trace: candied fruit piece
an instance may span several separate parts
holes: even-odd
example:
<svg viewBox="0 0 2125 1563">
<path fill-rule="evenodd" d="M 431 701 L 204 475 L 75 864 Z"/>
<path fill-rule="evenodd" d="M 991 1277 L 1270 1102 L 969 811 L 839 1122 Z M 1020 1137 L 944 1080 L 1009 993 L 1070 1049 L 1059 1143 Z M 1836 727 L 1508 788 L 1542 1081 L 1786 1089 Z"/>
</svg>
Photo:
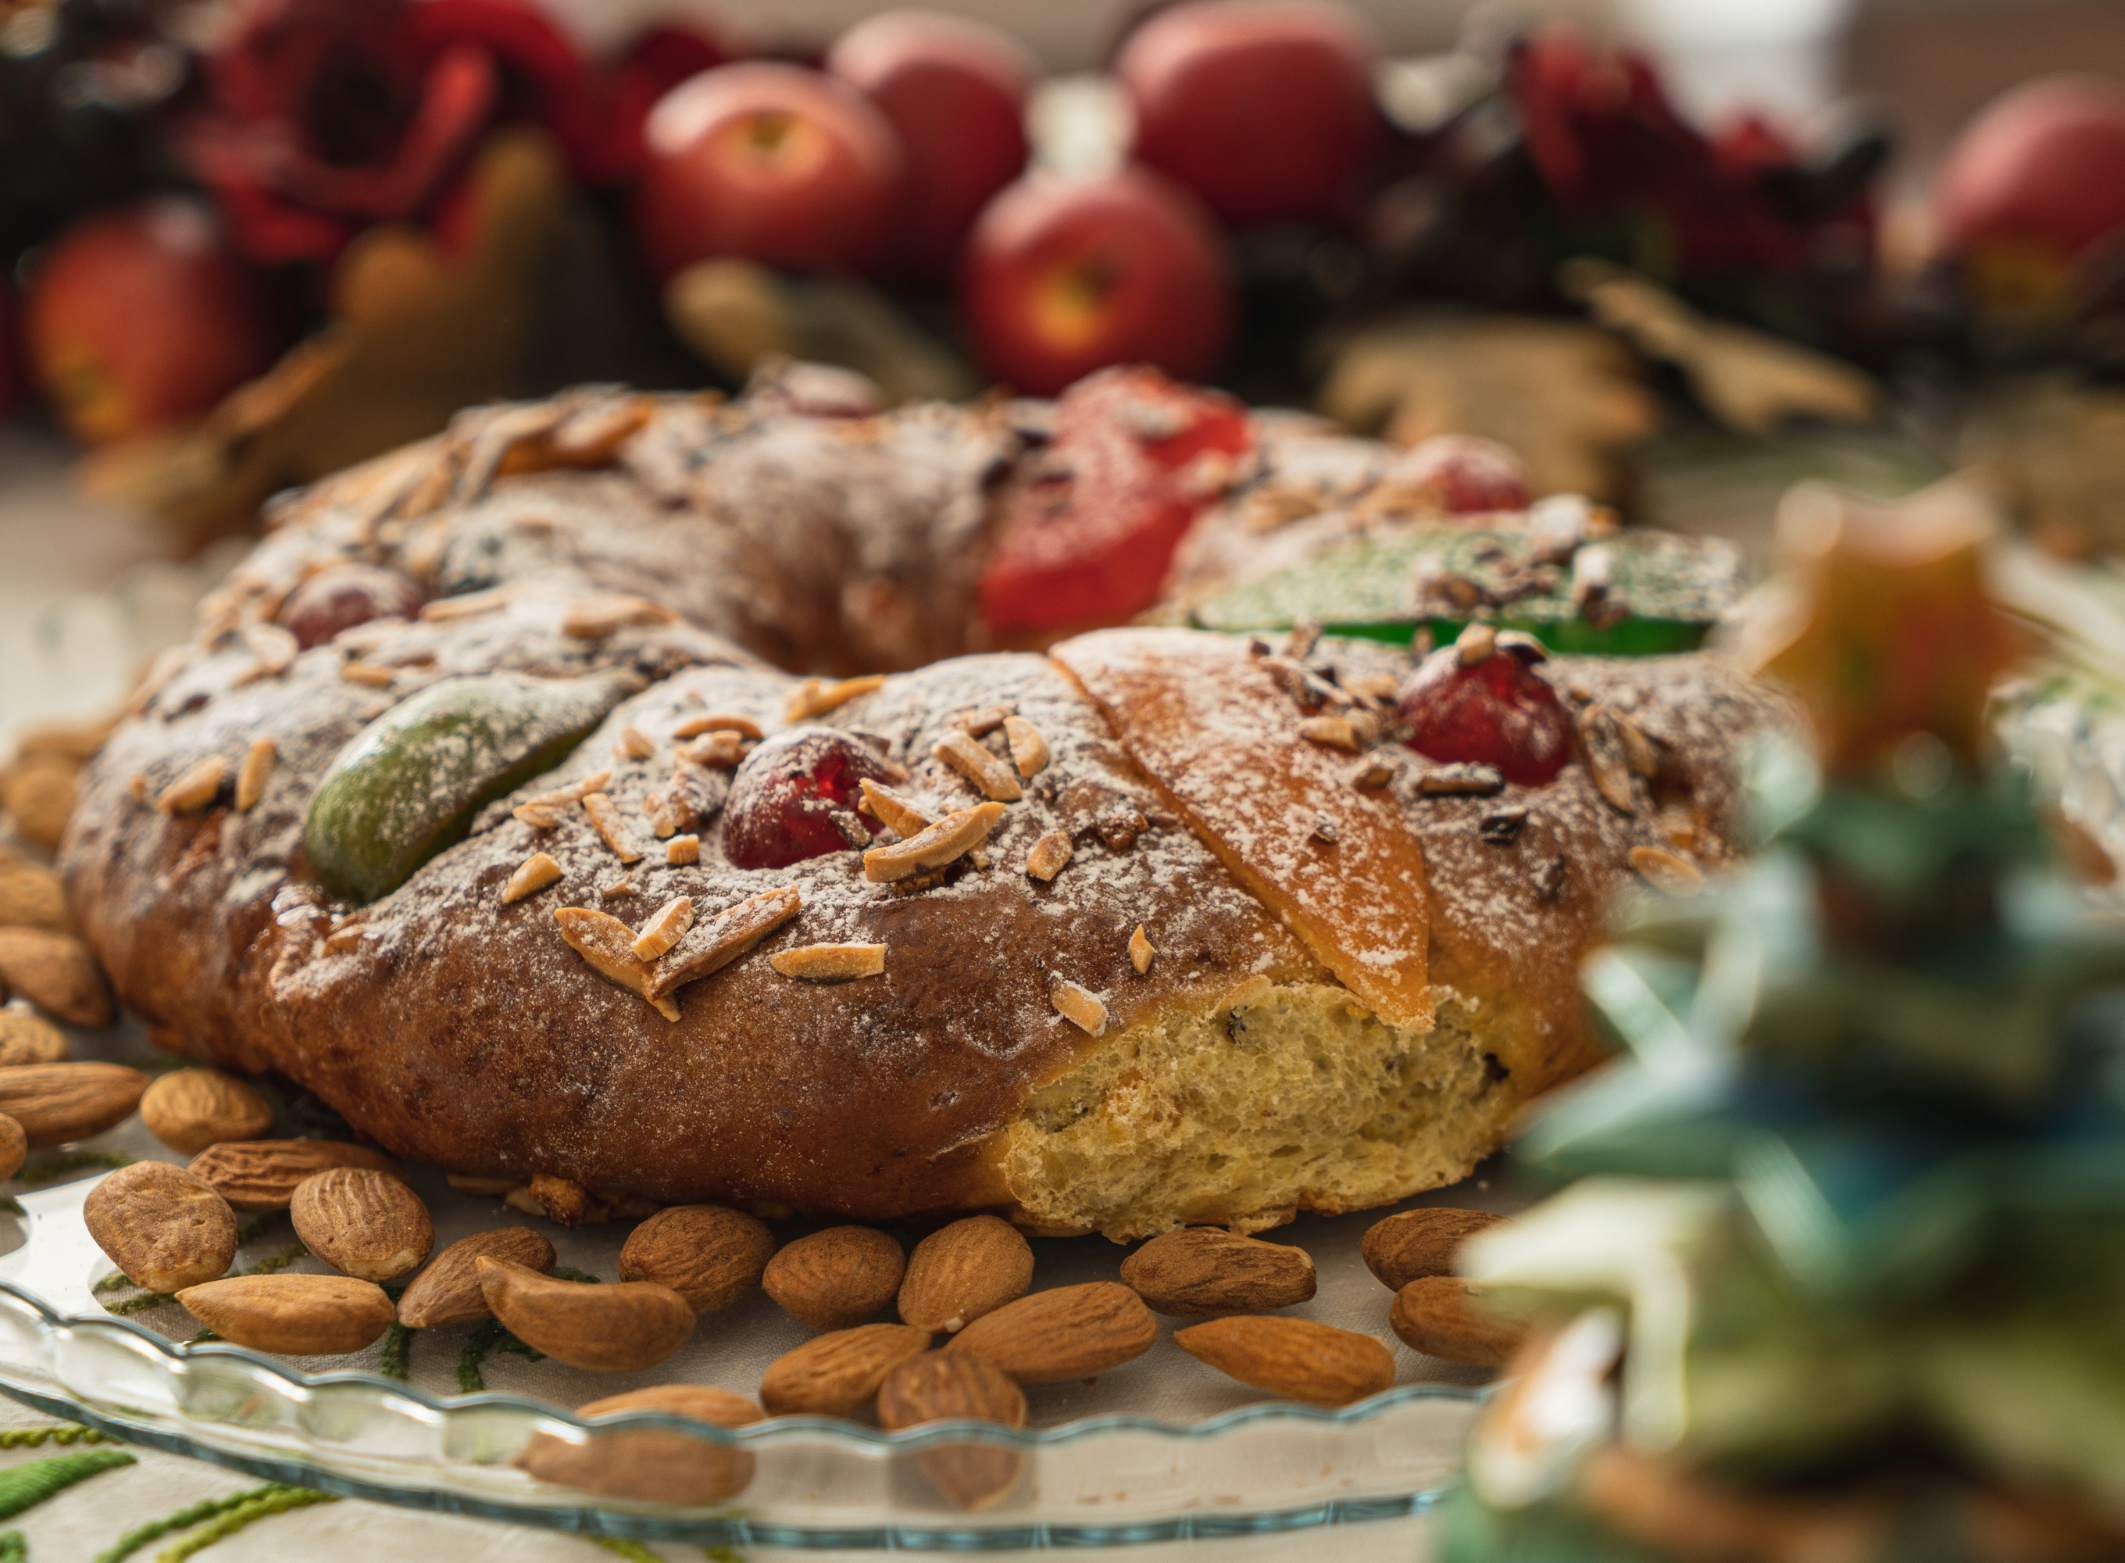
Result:
<svg viewBox="0 0 2125 1563">
<path fill-rule="evenodd" d="M 1475 763 L 1493 766 L 1514 785 L 1539 786 L 1551 782 L 1571 757 L 1572 720 L 1550 683 L 1533 669 L 1545 654 L 1531 636 L 1492 633 L 1487 625 L 1473 625 L 1455 646 L 1443 648 L 1425 659 L 1404 686 L 1398 702 L 1399 718 L 1411 728 L 1407 746 L 1441 763 Z"/>
<path fill-rule="evenodd" d="M 1525 510 L 1531 502 L 1528 467 L 1508 446 L 1481 437 L 1463 434 L 1442 434 L 1422 441 L 1396 460 L 1383 480 L 1396 489 L 1425 493 L 1450 515 Z"/>
<path fill-rule="evenodd" d="M 277 619 L 305 650 L 328 643 L 346 629 L 384 617 L 413 618 L 419 613 L 423 599 L 415 582 L 398 572 L 376 566 L 354 563 L 326 567 L 297 586 L 284 601 Z"/>
<path fill-rule="evenodd" d="M 803 726 L 772 735 L 754 748 L 735 771 L 724 812 L 724 850 L 731 864 L 744 869 L 781 867 L 810 858 L 868 846 L 879 825 L 857 810 L 862 780 L 889 786 L 896 778 L 872 748 L 845 732 L 822 726 Z"/>
</svg>

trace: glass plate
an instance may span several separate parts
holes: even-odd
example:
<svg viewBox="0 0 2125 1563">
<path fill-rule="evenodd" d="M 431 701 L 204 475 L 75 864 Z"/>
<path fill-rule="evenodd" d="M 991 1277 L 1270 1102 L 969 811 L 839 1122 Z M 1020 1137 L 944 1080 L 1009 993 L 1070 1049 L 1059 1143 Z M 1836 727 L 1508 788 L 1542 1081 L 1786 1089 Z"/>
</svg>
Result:
<svg viewBox="0 0 2125 1563">
<path fill-rule="evenodd" d="M 1303 1221 L 1272 1235 L 1315 1254 L 1320 1292 L 1292 1313 L 1376 1335 L 1395 1347 L 1401 1383 L 1375 1397 L 1335 1412 L 1270 1400 L 1192 1360 L 1163 1337 L 1190 1321 L 1161 1320 L 1161 1340 L 1145 1356 L 1094 1381 L 1029 1388 L 1031 1424 L 1024 1432 L 959 1422 L 891 1434 L 857 1421 L 787 1417 L 732 1432 L 644 1412 L 592 1425 L 562 1408 L 653 1383 L 702 1382 L 752 1395 L 765 1365 L 810 1334 L 760 1293 L 703 1321 L 684 1350 L 648 1373 L 604 1375 L 498 1353 L 483 1360 L 484 1393 L 458 1394 L 456 1373 L 473 1326 L 412 1333 L 409 1383 L 380 1374 L 378 1346 L 345 1358 L 280 1359 L 225 1343 L 187 1344 L 199 1324 L 174 1303 L 114 1316 L 135 1289 L 96 1290 L 114 1269 L 87 1233 L 80 1210 L 95 1176 L 17 1195 L 24 1214 L 0 1219 L 0 1392 L 123 1438 L 288 1482 L 379 1501 L 606 1535 L 739 1546 L 976 1550 L 1127 1545 L 1376 1520 L 1421 1512 L 1452 1477 L 1487 1374 L 1409 1353 L 1384 1328 L 1389 1293 L 1363 1269 L 1357 1240 L 1381 1212 Z M 596 1495 L 535 1481 L 511 1461 L 538 1432 L 586 1445 L 648 1427 L 751 1457 L 751 1479 L 723 1504 L 682 1505 Z M 610 1277 L 631 1222 L 568 1230 L 452 1189 L 434 1169 L 408 1166 L 408 1180 L 430 1205 L 439 1247 L 468 1233 L 518 1223 L 553 1239 L 562 1263 Z M 942 1446 L 990 1445 L 1018 1455 L 1019 1475 L 997 1500 L 972 1511 L 949 1503 L 924 1469 Z M 1122 1250 L 1096 1239 L 1035 1239 L 1037 1287 L 1113 1278 Z M 76 1055 L 141 1063 L 148 1049 L 131 1023 L 110 1034 L 75 1034 Z M 176 1161 L 135 1119 L 87 1146 Z M 238 1270 L 295 1244 L 281 1214 L 238 1255 Z M 1471 1185 L 1434 1201 L 1510 1205 L 1506 1191 Z M 807 1228 L 776 1222 L 783 1241 Z"/>
</svg>

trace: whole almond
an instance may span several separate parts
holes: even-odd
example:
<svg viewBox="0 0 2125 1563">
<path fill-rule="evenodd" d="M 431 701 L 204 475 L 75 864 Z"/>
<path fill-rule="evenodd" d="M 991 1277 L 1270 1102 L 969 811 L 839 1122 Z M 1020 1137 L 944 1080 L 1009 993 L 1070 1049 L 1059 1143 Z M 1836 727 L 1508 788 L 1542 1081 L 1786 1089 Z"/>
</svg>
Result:
<svg viewBox="0 0 2125 1563">
<path fill-rule="evenodd" d="M 899 1315 L 906 1323 L 932 1333 L 955 1333 L 971 1321 L 1023 1296 L 1029 1288 L 1035 1262 L 1029 1244 L 1013 1226 L 997 1217 L 984 1215 L 957 1220 L 922 1239 L 911 1253 L 898 1296 Z"/>
<path fill-rule="evenodd" d="M 816 1336 L 774 1361 L 763 1376 L 760 1387 L 761 1402 L 772 1415 L 810 1414 L 848 1417 L 873 1399 L 887 1375 L 903 1362 L 930 1349 L 931 1332 L 906 1325 L 876 1323 Z"/>
<path fill-rule="evenodd" d="M 1159 1334 L 1155 1319 L 1134 1290 L 1114 1282 L 1094 1282 L 1042 1291 L 1021 1298 L 975 1320 L 951 1338 L 946 1350 L 966 1351 L 989 1359 L 1019 1384 L 1043 1384 L 1090 1377 L 1134 1359 L 1150 1348 Z"/>
<path fill-rule="evenodd" d="M 365 1167 L 399 1176 L 399 1164 L 381 1153 L 355 1144 L 322 1140 L 288 1139 L 220 1143 L 196 1155 L 189 1169 L 212 1184 L 237 1212 L 253 1213 L 287 1209 L 295 1189 L 304 1178 L 332 1167 Z"/>
<path fill-rule="evenodd" d="M 0 1067 L 62 1062 L 72 1059 L 71 1048 L 63 1032 L 49 1022 L 24 1010 L 0 1009 Z"/>
<path fill-rule="evenodd" d="M 1342 1406 L 1391 1387 L 1397 1371 L 1392 1353 L 1375 1338 L 1306 1320 L 1286 1317 L 1233 1316 L 1176 1331 L 1174 1340 L 1183 1350 L 1226 1375 L 1279 1396 L 1322 1406 Z"/>
<path fill-rule="evenodd" d="M 56 851 L 75 801 L 78 761 L 57 754 L 31 757 L 0 776 L 0 794 L 20 836 L 46 851 Z"/>
<path fill-rule="evenodd" d="M 13 1178 L 21 1168 L 26 1158 L 28 1147 L 26 1135 L 18 1122 L 10 1117 L 0 1113 L 0 1181 Z"/>
<path fill-rule="evenodd" d="M 1171 1316 L 1198 1317 L 1258 1312 L 1310 1300 L 1316 1292 L 1315 1266 L 1307 1251 L 1288 1245 L 1274 1244 L 1212 1228 L 1193 1228 L 1170 1232 L 1151 1240 L 1121 1263 L 1120 1276 L 1155 1312 Z"/>
<path fill-rule="evenodd" d="M 652 1282 L 584 1283 L 551 1278 L 521 1264 L 480 1256 L 474 1260 L 483 1293 L 494 1316 L 522 1341 L 560 1362 L 595 1371 L 637 1371 L 657 1364 L 679 1349 L 692 1333 L 696 1314 L 682 1297 L 670 1288 Z"/>
<path fill-rule="evenodd" d="M 474 1234 L 447 1246 L 409 1285 L 398 1301 L 398 1322 L 414 1330 L 448 1324 L 481 1322 L 492 1317 L 477 1275 L 476 1260 L 482 1256 L 510 1261 L 541 1273 L 550 1273 L 557 1261 L 555 1249 L 544 1236 L 526 1227 L 510 1227 Z"/>
<path fill-rule="evenodd" d="M 208 1183 L 179 1167 L 161 1162 L 143 1160 L 111 1172 L 87 1194 L 82 1214 L 90 1236 L 129 1280 L 153 1292 L 173 1293 L 224 1275 L 237 1250 L 237 1224 L 233 1211 Z"/>
<path fill-rule="evenodd" d="M 723 1502 L 742 1492 L 752 1479 L 756 1463 L 751 1452 L 668 1431 L 614 1429 L 596 1433 L 586 1445 L 537 1432 L 512 1462 L 537 1480 L 602 1495 L 660 1503 L 698 1505 Z M 630 1412 L 654 1412 L 689 1418 L 723 1428 L 737 1428 L 762 1420 L 761 1407 L 743 1397 L 711 1386 L 675 1384 L 639 1389 L 579 1406 L 577 1416 L 587 1419 Z"/>
<path fill-rule="evenodd" d="M 846 1329 L 869 1318 L 894 1300 L 904 1274 L 905 1256 L 897 1241 L 875 1228 L 852 1225 L 832 1228 L 795 1240 L 776 1253 L 763 1272 L 762 1285 L 769 1295 L 794 1317 L 817 1331 Z"/>
<path fill-rule="evenodd" d="M 632 1231 L 619 1255 L 619 1273 L 622 1281 L 652 1281 L 676 1290 L 698 1314 L 721 1310 L 754 1291 L 777 1245 L 771 1231 L 754 1216 L 718 1205 L 671 1206 L 650 1216 Z"/>
<path fill-rule="evenodd" d="M 315 1173 L 297 1185 L 291 1197 L 290 1215 L 296 1234 L 313 1254 L 343 1273 L 376 1282 L 390 1281 L 411 1272 L 427 1258 L 434 1241 L 433 1223 L 424 1202 L 398 1177 L 369 1168 L 337 1167 Z"/>
<path fill-rule="evenodd" d="M 133 1112 L 147 1084 L 147 1075 L 123 1066 L 97 1062 L 68 1062 L 0 1067 L 0 1112 L 15 1118 L 24 1130 L 29 1148 L 38 1149 L 83 1139 L 115 1126 Z"/>
<path fill-rule="evenodd" d="M 177 1294 L 179 1302 L 204 1325 L 235 1344 L 277 1354 L 300 1356 L 341 1355 L 362 1349 L 381 1336 L 394 1319 L 390 1298 L 376 1284 L 344 1275 L 281 1273 L 226 1278 L 188 1287 Z"/>
<path fill-rule="evenodd" d="M 1396 1335 L 1415 1351 L 1447 1360 L 1491 1367 L 1504 1366 L 1528 1334 L 1524 1325 L 1499 1318 L 1485 1309 L 1476 1292 L 1465 1282 L 1452 1276 L 1432 1276 L 1413 1279 L 1397 1291 L 1388 1319 Z"/>
<path fill-rule="evenodd" d="M 1431 1207 L 1406 1211 L 1386 1217 L 1369 1228 L 1362 1241 L 1362 1255 L 1367 1268 L 1387 1287 L 1397 1291 L 1414 1279 L 1455 1274 L 1455 1258 L 1460 1245 L 1469 1238 L 1498 1224 L 1504 1218 L 1488 1212 L 1444 1207 Z"/>
<path fill-rule="evenodd" d="M 73 932 L 73 926 L 67 910 L 59 876 L 51 870 L 30 864 L 17 864 L 0 869 L 0 926 L 25 927 L 57 932 Z"/>
<path fill-rule="evenodd" d="M 891 1432 L 941 1420 L 976 1420 L 1018 1429 L 1027 1423 L 1027 1405 L 1022 1391 L 1012 1379 L 981 1356 L 941 1350 L 913 1357 L 889 1372 L 877 1395 L 880 1423 Z M 982 1444 L 942 1445 L 917 1454 L 917 1463 L 952 1504 L 975 1509 L 1000 1499 L 1016 1483 L 1024 1458 L 1018 1450 Z"/>
<path fill-rule="evenodd" d="M 189 1157 L 219 1142 L 255 1140 L 272 1128 L 273 1110 L 262 1095 L 246 1083 L 217 1069 L 187 1068 L 163 1076 L 148 1086 L 139 1103 L 144 1125 L 164 1144 Z"/>
<path fill-rule="evenodd" d="M 27 999 L 65 1023 L 95 1028 L 111 1025 L 114 1016 L 109 993 L 87 945 L 74 935 L 39 929 L 0 927 L 0 985 Z"/>
</svg>

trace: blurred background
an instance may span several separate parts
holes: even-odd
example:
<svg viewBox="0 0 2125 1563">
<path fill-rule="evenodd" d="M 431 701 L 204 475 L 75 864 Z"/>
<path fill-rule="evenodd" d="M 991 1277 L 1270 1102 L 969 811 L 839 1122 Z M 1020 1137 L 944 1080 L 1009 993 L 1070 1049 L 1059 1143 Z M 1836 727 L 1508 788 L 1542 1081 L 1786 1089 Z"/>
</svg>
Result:
<svg viewBox="0 0 2125 1563">
<path fill-rule="evenodd" d="M 1513 445 L 1542 492 L 1585 491 L 1639 522 L 1760 538 L 1779 492 L 1810 475 L 1885 496 L 1963 469 L 2046 549 L 2084 559 L 2125 536 L 2125 5 L 2112 0 L 1211 0 L 955 1 L 916 13 L 839 0 L 0 0 L 0 616 L 0 746 L 30 718 L 112 698 L 287 488 L 443 427 L 458 407 L 591 381 L 775 397 L 830 414 L 1007 390 L 1048 397 L 1103 363 L 1138 362 L 1402 443 L 1460 430 Z"/>
</svg>

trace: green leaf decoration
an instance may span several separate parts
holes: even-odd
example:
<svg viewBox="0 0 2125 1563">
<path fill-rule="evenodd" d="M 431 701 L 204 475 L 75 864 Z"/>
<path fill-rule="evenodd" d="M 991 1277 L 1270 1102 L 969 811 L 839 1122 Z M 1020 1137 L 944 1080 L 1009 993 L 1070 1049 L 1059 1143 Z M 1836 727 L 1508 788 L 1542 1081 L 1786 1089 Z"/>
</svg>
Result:
<svg viewBox="0 0 2125 1563">
<path fill-rule="evenodd" d="M 69 1486 L 102 1472 L 136 1463 L 134 1455 L 116 1448 L 96 1448 L 32 1461 L 0 1471 L 0 1520 L 20 1513 Z"/>
</svg>

